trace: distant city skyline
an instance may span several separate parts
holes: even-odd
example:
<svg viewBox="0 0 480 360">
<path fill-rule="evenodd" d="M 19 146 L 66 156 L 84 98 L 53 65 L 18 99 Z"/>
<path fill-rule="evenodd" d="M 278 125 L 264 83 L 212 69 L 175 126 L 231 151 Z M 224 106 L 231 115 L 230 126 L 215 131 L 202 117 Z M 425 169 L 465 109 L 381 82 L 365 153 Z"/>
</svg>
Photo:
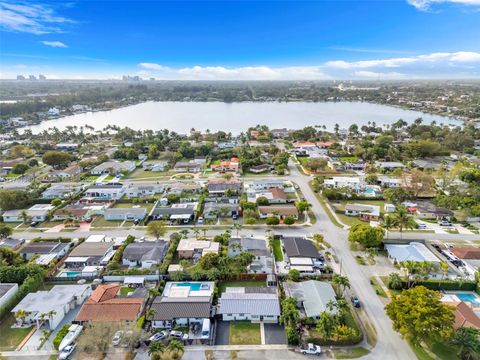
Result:
<svg viewBox="0 0 480 360">
<path fill-rule="evenodd" d="M 120 79 L 125 75 L 146 79 L 197 80 L 309 80 L 352 79 L 360 80 L 470 78 L 480 78 L 480 0 L 321 1 L 317 2 L 265 1 L 184 1 L 167 2 L 118 1 L 35 2 L 0 0 L 0 79 L 15 79 L 19 75 L 43 74 L 49 79 Z"/>
</svg>

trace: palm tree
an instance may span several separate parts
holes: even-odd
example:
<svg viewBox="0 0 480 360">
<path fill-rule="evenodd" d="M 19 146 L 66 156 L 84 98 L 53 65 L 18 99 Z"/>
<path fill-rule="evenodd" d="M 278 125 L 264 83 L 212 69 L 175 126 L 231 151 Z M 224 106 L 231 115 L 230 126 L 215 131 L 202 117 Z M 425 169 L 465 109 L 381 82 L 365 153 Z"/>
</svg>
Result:
<svg viewBox="0 0 480 360">
<path fill-rule="evenodd" d="M 388 278 L 388 287 L 391 289 L 401 289 L 402 285 L 402 281 L 400 276 L 399 274 L 395 272 L 396 273 L 391 273 Z"/>
<path fill-rule="evenodd" d="M 189 233 L 189 230 L 187 229 L 182 229 L 182 230 L 178 232 L 181 234 L 183 238 L 187 238 Z"/>
<path fill-rule="evenodd" d="M 56 316 L 56 311 L 54 310 L 49 311 L 47 314 L 46 314 L 49 320 L 51 326 L 52 319 L 55 314 Z"/>
<path fill-rule="evenodd" d="M 167 350 L 173 353 L 182 354 L 183 354 L 184 350 L 184 344 L 177 340 L 171 340 L 169 344 L 167 346 Z"/>
<path fill-rule="evenodd" d="M 394 216 L 396 225 L 399 229 L 402 240 L 402 235 L 403 229 L 414 229 L 416 226 L 416 224 L 412 217 L 409 216 L 407 209 L 403 206 L 398 206 Z"/>
<path fill-rule="evenodd" d="M 233 227 L 236 231 L 236 237 L 240 236 L 239 235 L 239 231 L 241 230 L 242 226 L 240 223 L 237 222 L 233 224 Z"/>
<path fill-rule="evenodd" d="M 146 319 L 151 321 L 155 315 L 156 314 L 156 310 L 152 308 L 150 308 L 146 313 L 145 319 L 146 317 Z"/>
<path fill-rule="evenodd" d="M 198 240 L 200 232 L 200 230 L 198 229 L 194 229 L 193 232 L 194 233 L 197 240 Z"/>
<path fill-rule="evenodd" d="M 400 264 L 402 268 L 405 272 L 406 277 L 407 287 L 410 288 L 413 275 L 415 274 L 418 268 L 417 262 L 416 262 L 412 260 L 409 260 L 405 261 L 400 263 Z"/>
<path fill-rule="evenodd" d="M 473 328 L 461 327 L 456 331 L 452 340 L 452 344 L 456 345 L 460 348 L 458 354 L 461 359 L 468 360 L 473 360 L 478 359 L 478 354 L 480 350 L 480 342 L 479 338 L 480 334 L 480 330 Z"/>
<path fill-rule="evenodd" d="M 161 295 L 158 289 L 156 288 L 149 288 L 148 291 L 149 297 L 154 298 Z"/>
<path fill-rule="evenodd" d="M 30 217 L 26 211 L 24 210 L 23 210 L 20 215 L 21 219 L 22 219 L 23 223 L 26 223 L 30 221 Z"/>
<path fill-rule="evenodd" d="M 165 351 L 165 347 L 163 343 L 161 341 L 157 341 L 150 344 L 148 351 L 148 355 L 152 357 L 153 359 L 153 354 L 157 354 L 158 355 L 164 352 Z M 159 359 L 159 356 L 158 357 Z"/>
<path fill-rule="evenodd" d="M 449 267 L 448 263 L 446 261 L 442 261 L 440 264 L 440 269 L 442 273 L 442 280 L 448 275 Z"/>
<path fill-rule="evenodd" d="M 15 318 L 18 319 L 20 319 L 22 323 L 22 325 L 25 321 L 26 315 L 27 317 L 27 312 L 23 310 L 18 310 L 15 314 Z"/>
<path fill-rule="evenodd" d="M 337 275 L 334 275 L 332 279 L 332 283 L 338 287 L 340 289 L 341 289 L 342 296 L 346 288 L 350 288 L 350 283 L 348 277 L 336 274 Z"/>
<path fill-rule="evenodd" d="M 389 230 L 395 227 L 396 225 L 396 220 L 394 216 L 385 215 L 382 223 L 381 226 L 383 228 L 386 230 L 387 240 L 389 235 Z"/>
</svg>

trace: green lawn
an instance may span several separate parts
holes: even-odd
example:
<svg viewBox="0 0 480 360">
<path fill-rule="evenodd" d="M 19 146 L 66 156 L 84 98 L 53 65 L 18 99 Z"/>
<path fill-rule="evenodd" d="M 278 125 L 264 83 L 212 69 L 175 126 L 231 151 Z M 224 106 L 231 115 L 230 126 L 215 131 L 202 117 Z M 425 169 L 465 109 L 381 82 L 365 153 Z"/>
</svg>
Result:
<svg viewBox="0 0 480 360">
<path fill-rule="evenodd" d="M 266 281 L 260 280 L 249 280 L 247 281 L 231 281 L 219 282 L 218 285 L 218 293 L 220 294 L 224 292 L 227 287 L 266 287 Z"/>
<path fill-rule="evenodd" d="M 98 179 L 99 177 L 99 175 L 92 175 L 87 177 L 83 180 L 88 181 L 94 181 Z"/>
<path fill-rule="evenodd" d="M 136 206 L 139 206 L 147 209 L 147 215 L 152 208 L 153 208 L 154 204 L 155 203 L 141 203 L 137 204 L 129 203 L 116 203 L 110 208 L 132 208 Z"/>
<path fill-rule="evenodd" d="M 362 347 L 356 347 L 354 348 L 350 348 L 334 350 L 335 355 L 335 359 L 349 359 L 358 358 L 367 355 L 370 351 Z"/>
<path fill-rule="evenodd" d="M 46 221 L 46 222 L 40 224 L 38 227 L 43 228 L 50 228 L 63 224 L 63 221 Z"/>
<path fill-rule="evenodd" d="M 378 296 L 382 297 L 387 298 L 387 295 L 383 289 L 374 278 L 370 278 L 371 284 L 375 291 Z"/>
<path fill-rule="evenodd" d="M 146 178 L 150 179 L 161 178 L 166 176 L 170 176 L 172 173 L 167 171 L 165 172 L 145 171 L 141 168 L 138 168 L 135 170 L 126 177 L 128 179 L 139 179 Z"/>
<path fill-rule="evenodd" d="M 283 252 L 282 254 L 280 239 L 274 239 L 273 242 L 273 251 L 275 259 L 275 261 L 283 261 Z"/>
<path fill-rule="evenodd" d="M 16 349 L 16 348 L 31 330 L 31 328 L 19 329 L 12 329 L 11 325 L 15 323 L 15 319 L 12 313 L 7 314 L 0 324 L 0 350 L 5 351 L 11 351 Z"/>
<path fill-rule="evenodd" d="M 254 324 L 248 321 L 244 321 L 240 322 L 231 322 L 230 324 L 229 345 L 258 345 L 261 343 L 260 328 L 260 324 Z"/>
<path fill-rule="evenodd" d="M 112 180 L 116 177 L 112 175 L 109 175 L 103 179 L 103 182 L 107 182 Z"/>
<path fill-rule="evenodd" d="M 102 216 L 98 216 L 92 223 L 92 227 L 117 227 L 123 222 L 121 221 L 109 221 L 105 220 Z"/>
<path fill-rule="evenodd" d="M 134 291 L 135 290 L 134 288 L 126 287 L 121 287 L 120 290 L 120 295 L 128 295 L 129 293 Z"/>
</svg>

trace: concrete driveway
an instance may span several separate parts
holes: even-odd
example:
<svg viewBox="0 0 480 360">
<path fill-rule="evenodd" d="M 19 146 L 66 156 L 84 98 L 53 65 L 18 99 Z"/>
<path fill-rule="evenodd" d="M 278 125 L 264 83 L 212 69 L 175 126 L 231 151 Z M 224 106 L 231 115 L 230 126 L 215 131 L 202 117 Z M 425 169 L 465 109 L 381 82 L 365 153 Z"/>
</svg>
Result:
<svg viewBox="0 0 480 360">
<path fill-rule="evenodd" d="M 279 324 L 264 324 L 265 338 L 265 344 L 269 345 L 286 344 L 287 342 L 285 330 L 283 326 Z"/>
<path fill-rule="evenodd" d="M 216 328 L 216 332 L 215 345 L 229 345 L 229 343 L 230 323 L 219 320 L 217 323 Z"/>
</svg>

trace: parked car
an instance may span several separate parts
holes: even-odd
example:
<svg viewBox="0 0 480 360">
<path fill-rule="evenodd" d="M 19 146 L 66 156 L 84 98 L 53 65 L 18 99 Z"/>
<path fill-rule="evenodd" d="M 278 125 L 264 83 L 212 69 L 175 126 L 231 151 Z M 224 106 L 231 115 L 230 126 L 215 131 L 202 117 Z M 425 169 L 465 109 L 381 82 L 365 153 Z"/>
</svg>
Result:
<svg viewBox="0 0 480 360">
<path fill-rule="evenodd" d="M 427 225 L 424 223 L 419 223 L 417 228 L 420 229 L 427 229 Z"/>
<path fill-rule="evenodd" d="M 74 351 L 76 347 L 76 344 L 72 344 L 65 347 L 61 352 L 59 356 L 59 359 L 61 360 L 65 360 L 69 358 L 69 357 Z"/>
<path fill-rule="evenodd" d="M 31 227 L 34 227 L 38 225 L 40 223 L 37 221 L 32 221 L 30 224 Z"/>
<path fill-rule="evenodd" d="M 118 346 L 120 344 L 123 337 L 124 333 L 123 331 L 117 331 L 112 339 L 112 345 L 114 346 Z"/>
<path fill-rule="evenodd" d="M 361 306 L 360 302 L 357 296 L 352 296 L 351 299 L 351 301 L 354 307 L 358 308 L 362 307 Z"/>
<path fill-rule="evenodd" d="M 443 220 L 438 223 L 441 226 L 448 226 L 446 227 L 452 226 L 452 223 L 449 221 L 447 220 Z"/>
<path fill-rule="evenodd" d="M 320 355 L 322 351 L 320 346 L 310 343 L 309 342 L 306 348 L 304 348 L 300 349 L 300 352 L 304 355 Z"/>
<path fill-rule="evenodd" d="M 159 341 L 165 339 L 168 335 L 169 334 L 165 331 L 161 331 L 157 333 L 156 333 L 148 339 L 150 342 L 154 342 Z"/>
<path fill-rule="evenodd" d="M 171 337 L 177 339 L 184 340 L 188 339 L 188 334 L 183 334 L 183 332 L 179 331 L 172 330 L 169 335 Z"/>
</svg>

